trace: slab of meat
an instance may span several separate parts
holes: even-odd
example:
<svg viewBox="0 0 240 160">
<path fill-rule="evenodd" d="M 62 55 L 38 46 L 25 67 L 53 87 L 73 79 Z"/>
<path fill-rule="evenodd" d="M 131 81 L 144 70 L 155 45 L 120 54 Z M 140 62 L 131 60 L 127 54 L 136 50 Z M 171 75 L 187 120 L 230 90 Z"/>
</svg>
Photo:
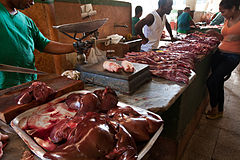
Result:
<svg viewBox="0 0 240 160">
<path fill-rule="evenodd" d="M 100 110 L 105 111 L 107 111 L 117 106 L 118 101 L 118 97 L 115 91 L 110 88 L 111 87 L 107 87 L 103 90 L 96 90 L 95 89 L 94 94 L 96 94 L 100 101 L 100 107 L 99 105 Z"/>
<path fill-rule="evenodd" d="M 31 102 L 33 100 L 39 101 L 41 102 L 45 102 L 50 95 L 54 93 L 53 89 L 52 89 L 43 82 L 33 82 L 31 86 L 22 92 L 17 98 L 17 104 L 25 104 Z"/>
<path fill-rule="evenodd" d="M 121 62 L 121 64 L 125 72 L 130 72 L 130 73 L 134 72 L 135 69 L 132 63 L 128 61 L 125 60 Z"/>
<path fill-rule="evenodd" d="M 64 119 L 60 121 L 55 125 L 50 134 L 50 139 L 53 143 L 57 143 L 67 140 L 68 135 L 69 135 L 72 130 L 73 129 L 77 127 L 78 123 L 80 123 L 84 118 L 84 116 L 82 115 L 78 115 L 76 116 L 71 119 Z"/>
<path fill-rule="evenodd" d="M 61 145 L 57 146 L 57 148 L 52 151 L 47 152 L 44 156 L 46 158 L 52 159 L 78 160 L 76 159 L 93 160 L 103 160 L 107 159 L 126 160 L 135 159 L 137 158 L 136 154 L 137 152 L 135 143 L 131 136 L 121 125 L 111 121 L 105 114 L 101 114 L 93 112 L 88 112 L 81 121 L 79 121 L 76 127 L 70 131 L 66 143 Z"/>
<path fill-rule="evenodd" d="M 106 89 L 96 90 L 92 93 L 82 94 L 75 94 L 75 93 L 68 96 L 65 101 L 69 108 L 76 109 L 78 110 L 78 114 L 83 114 L 87 112 L 102 112 L 107 111 L 112 108 L 116 107 L 118 102 L 118 98 L 117 95 L 114 90 L 113 90 L 109 87 L 104 88 Z"/>
<path fill-rule="evenodd" d="M 67 97 L 65 101 L 69 108 L 76 109 L 77 109 L 79 113 L 83 113 L 96 111 L 97 112 L 99 110 L 100 102 L 97 96 L 93 93 L 88 93 L 86 94 L 72 94 Z"/>
<path fill-rule="evenodd" d="M 65 103 L 58 103 L 58 104 L 51 106 L 47 107 L 44 109 L 39 111 L 38 109 L 33 115 L 26 118 L 21 119 L 19 123 L 21 128 L 22 129 L 27 130 L 25 131 L 33 137 L 37 137 L 44 140 L 48 139 L 52 130 L 52 129 L 60 120 L 72 117 L 76 114 L 77 110 L 70 109 Z"/>
<path fill-rule="evenodd" d="M 151 134 L 155 133 L 160 126 L 162 125 L 163 121 L 160 116 L 159 116 L 148 111 L 138 110 L 131 108 L 133 107 L 128 106 L 120 107 L 109 110 L 108 115 L 109 117 L 115 121 L 116 121 L 123 125 L 133 137 L 136 141 L 146 141 L 150 139 L 151 135 Z"/>
<path fill-rule="evenodd" d="M 111 61 L 105 61 L 103 64 L 103 68 L 108 71 L 111 72 L 120 72 L 122 70 L 122 66 L 115 62 Z"/>
<path fill-rule="evenodd" d="M 181 72 L 172 70 L 164 69 L 166 70 L 150 70 L 154 76 L 155 75 L 156 75 L 163 78 L 173 81 L 177 82 L 181 82 L 187 84 L 189 83 L 189 79 L 188 76 Z"/>
</svg>

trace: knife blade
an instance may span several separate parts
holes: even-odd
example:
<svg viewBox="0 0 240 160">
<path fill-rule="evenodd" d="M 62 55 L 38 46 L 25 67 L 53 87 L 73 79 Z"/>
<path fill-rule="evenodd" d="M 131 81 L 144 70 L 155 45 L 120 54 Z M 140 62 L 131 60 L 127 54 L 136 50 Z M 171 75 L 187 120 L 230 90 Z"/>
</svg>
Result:
<svg viewBox="0 0 240 160">
<path fill-rule="evenodd" d="M 21 67 L 13 66 L 4 64 L 0 64 L 0 71 L 13 72 L 21 73 L 32 74 L 45 75 L 49 74 L 48 73 L 40 71 L 39 71 L 32 69 L 25 68 Z"/>
<path fill-rule="evenodd" d="M 15 132 L 11 127 L 1 120 L 0 121 L 0 130 L 1 130 L 7 133 L 16 134 Z"/>
</svg>

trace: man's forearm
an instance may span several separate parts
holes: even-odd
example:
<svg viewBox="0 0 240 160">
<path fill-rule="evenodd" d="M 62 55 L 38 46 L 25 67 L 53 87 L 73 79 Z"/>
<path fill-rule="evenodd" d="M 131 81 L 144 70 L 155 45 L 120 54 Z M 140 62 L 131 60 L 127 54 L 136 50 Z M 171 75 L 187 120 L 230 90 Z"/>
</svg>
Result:
<svg viewBox="0 0 240 160">
<path fill-rule="evenodd" d="M 74 46 L 73 48 L 73 44 L 62 43 L 53 41 L 50 41 L 44 49 L 44 53 L 45 52 L 52 54 L 57 54 L 55 55 L 62 54 L 71 53 L 75 51 Z"/>
<path fill-rule="evenodd" d="M 167 22 L 166 24 L 166 28 L 169 33 L 170 37 L 173 38 L 172 31 L 170 24 Z"/>
</svg>

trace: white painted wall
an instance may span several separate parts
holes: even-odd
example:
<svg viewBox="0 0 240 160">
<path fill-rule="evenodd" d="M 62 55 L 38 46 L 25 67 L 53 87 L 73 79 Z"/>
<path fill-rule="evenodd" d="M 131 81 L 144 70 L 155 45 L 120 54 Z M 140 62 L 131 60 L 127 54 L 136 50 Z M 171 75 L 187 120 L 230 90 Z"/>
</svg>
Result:
<svg viewBox="0 0 240 160">
<path fill-rule="evenodd" d="M 215 13 L 218 12 L 219 8 L 218 6 L 221 0 L 174 0 L 173 9 L 179 10 L 183 10 L 186 6 L 188 6 L 192 9 L 190 10 L 195 10 L 194 20 L 196 21 L 196 22 L 201 20 L 201 16 L 207 12 Z M 139 5 L 143 7 L 143 14 L 141 18 L 141 19 L 143 18 L 154 10 L 156 10 L 158 7 L 158 0 L 117 0 L 120 1 L 124 1 L 128 2 L 132 4 L 132 18 L 135 14 L 135 7 Z M 168 16 L 167 17 L 170 22 L 171 20 L 176 18 L 177 16 L 176 11 L 174 14 L 173 12 Z"/>
</svg>

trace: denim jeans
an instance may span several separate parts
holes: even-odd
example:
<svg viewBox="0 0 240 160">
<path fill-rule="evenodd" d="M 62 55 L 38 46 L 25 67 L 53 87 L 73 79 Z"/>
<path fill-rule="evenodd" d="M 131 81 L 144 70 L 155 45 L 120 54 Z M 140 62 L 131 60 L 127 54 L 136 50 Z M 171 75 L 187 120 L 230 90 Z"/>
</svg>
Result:
<svg viewBox="0 0 240 160">
<path fill-rule="evenodd" d="M 210 99 L 210 103 L 211 107 L 216 107 L 218 104 L 218 108 L 219 112 L 222 112 L 223 111 L 224 101 L 224 77 L 230 75 L 231 75 L 231 73 L 238 65 L 240 61 L 240 54 L 236 54 L 224 53 L 218 50 L 218 51 L 214 52 L 216 53 L 212 56 L 212 60 L 211 67 L 212 72 L 207 81 L 207 85 L 209 93 Z"/>
</svg>

